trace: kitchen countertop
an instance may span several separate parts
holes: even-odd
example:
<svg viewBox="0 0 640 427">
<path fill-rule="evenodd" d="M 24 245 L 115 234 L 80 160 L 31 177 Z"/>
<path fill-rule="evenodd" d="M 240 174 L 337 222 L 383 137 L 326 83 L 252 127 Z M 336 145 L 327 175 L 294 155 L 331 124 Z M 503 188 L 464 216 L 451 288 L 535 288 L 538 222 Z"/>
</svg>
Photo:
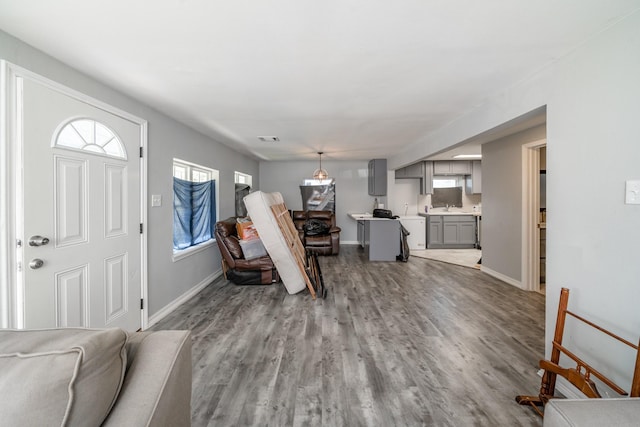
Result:
<svg viewBox="0 0 640 427">
<path fill-rule="evenodd" d="M 381 218 L 373 217 L 373 215 L 369 213 L 349 213 L 348 216 L 355 220 L 375 221 L 382 220 L 389 220 L 389 218 Z"/>
<path fill-rule="evenodd" d="M 387 218 L 381 218 L 373 217 L 373 215 L 369 213 L 349 213 L 348 216 L 355 220 L 378 220 L 389 219 Z M 405 216 L 399 216 L 396 218 L 392 218 L 401 220 L 406 219 L 421 219 L 425 216 L 419 215 L 407 215 Z"/>
<path fill-rule="evenodd" d="M 418 215 L 423 217 L 432 216 L 438 216 L 445 215 L 443 216 L 452 215 L 462 215 L 481 216 L 481 212 L 475 211 L 470 212 L 454 211 L 431 211 L 427 213 L 419 213 Z"/>
<path fill-rule="evenodd" d="M 416 215 L 412 215 L 400 216 L 395 219 L 419 219 L 425 217 L 431 216 L 450 215 L 462 215 L 481 216 L 481 212 L 476 211 L 474 212 L 450 211 L 432 211 L 428 213 L 419 213 Z M 370 213 L 349 213 L 348 216 L 355 220 L 385 220 L 388 218 L 379 218 L 375 217 Z"/>
</svg>

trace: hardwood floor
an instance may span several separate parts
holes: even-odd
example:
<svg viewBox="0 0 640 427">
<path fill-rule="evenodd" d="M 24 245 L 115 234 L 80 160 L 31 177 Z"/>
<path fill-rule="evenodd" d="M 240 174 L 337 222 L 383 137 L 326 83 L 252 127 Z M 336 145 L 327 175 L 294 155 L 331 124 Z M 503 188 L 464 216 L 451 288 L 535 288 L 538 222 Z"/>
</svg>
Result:
<svg viewBox="0 0 640 427">
<path fill-rule="evenodd" d="M 158 324 L 153 329 L 191 329 L 193 336 L 193 378 L 192 421 L 194 426 L 294 425 L 325 426 L 441 426 L 541 426 L 542 422 L 531 409 L 517 405 L 513 398 L 519 394 L 537 394 L 541 379 L 536 375 L 538 361 L 544 355 L 544 295 L 520 290 L 473 269 L 413 257 L 407 262 L 369 262 L 357 246 L 343 246 L 338 257 L 319 257 L 328 292 L 327 300 L 313 301 L 307 292 L 288 296 L 282 284 L 267 286 L 237 286 L 219 279 Z"/>
</svg>

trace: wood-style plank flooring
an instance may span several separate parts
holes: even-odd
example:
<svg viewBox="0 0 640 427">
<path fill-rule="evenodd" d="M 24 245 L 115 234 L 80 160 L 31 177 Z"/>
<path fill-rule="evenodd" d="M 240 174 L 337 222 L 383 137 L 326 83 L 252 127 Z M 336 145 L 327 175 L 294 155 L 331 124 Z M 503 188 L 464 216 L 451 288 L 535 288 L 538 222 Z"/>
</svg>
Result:
<svg viewBox="0 0 640 427">
<path fill-rule="evenodd" d="M 513 398 L 519 394 L 537 394 L 540 383 L 536 365 L 544 353 L 544 296 L 514 288 L 477 270 L 414 257 L 407 262 L 369 262 L 357 246 L 342 246 L 340 256 L 319 258 L 328 292 L 327 299 L 313 301 L 307 292 L 289 296 L 281 283 L 269 286 L 236 286 L 221 278 L 156 325 L 153 329 L 190 329 L 193 335 L 193 381 L 192 426 L 431 426 L 541 426 L 542 420 L 529 408 L 517 405 Z"/>
</svg>

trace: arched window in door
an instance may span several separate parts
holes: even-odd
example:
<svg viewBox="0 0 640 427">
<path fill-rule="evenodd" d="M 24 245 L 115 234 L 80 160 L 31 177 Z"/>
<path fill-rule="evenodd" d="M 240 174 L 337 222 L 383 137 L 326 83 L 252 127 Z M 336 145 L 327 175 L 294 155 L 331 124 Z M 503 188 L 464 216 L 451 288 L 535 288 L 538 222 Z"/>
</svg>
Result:
<svg viewBox="0 0 640 427">
<path fill-rule="evenodd" d="M 95 120 L 86 118 L 74 119 L 59 127 L 59 131 L 54 136 L 53 146 L 59 148 L 88 152 L 99 155 L 125 160 L 127 159 L 127 154 L 124 145 L 114 132 L 105 125 Z"/>
</svg>

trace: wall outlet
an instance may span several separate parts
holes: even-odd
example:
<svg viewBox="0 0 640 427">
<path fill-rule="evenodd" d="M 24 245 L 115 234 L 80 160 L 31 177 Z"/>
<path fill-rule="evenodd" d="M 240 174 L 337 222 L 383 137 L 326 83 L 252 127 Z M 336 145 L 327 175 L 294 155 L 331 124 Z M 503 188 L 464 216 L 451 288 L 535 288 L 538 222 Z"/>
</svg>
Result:
<svg viewBox="0 0 640 427">
<path fill-rule="evenodd" d="M 157 207 L 161 206 L 162 202 L 162 196 L 160 195 L 152 195 L 151 198 L 151 206 L 153 207 Z"/>
<path fill-rule="evenodd" d="M 625 199 L 625 204 L 640 204 L 640 180 L 626 180 Z"/>
</svg>

